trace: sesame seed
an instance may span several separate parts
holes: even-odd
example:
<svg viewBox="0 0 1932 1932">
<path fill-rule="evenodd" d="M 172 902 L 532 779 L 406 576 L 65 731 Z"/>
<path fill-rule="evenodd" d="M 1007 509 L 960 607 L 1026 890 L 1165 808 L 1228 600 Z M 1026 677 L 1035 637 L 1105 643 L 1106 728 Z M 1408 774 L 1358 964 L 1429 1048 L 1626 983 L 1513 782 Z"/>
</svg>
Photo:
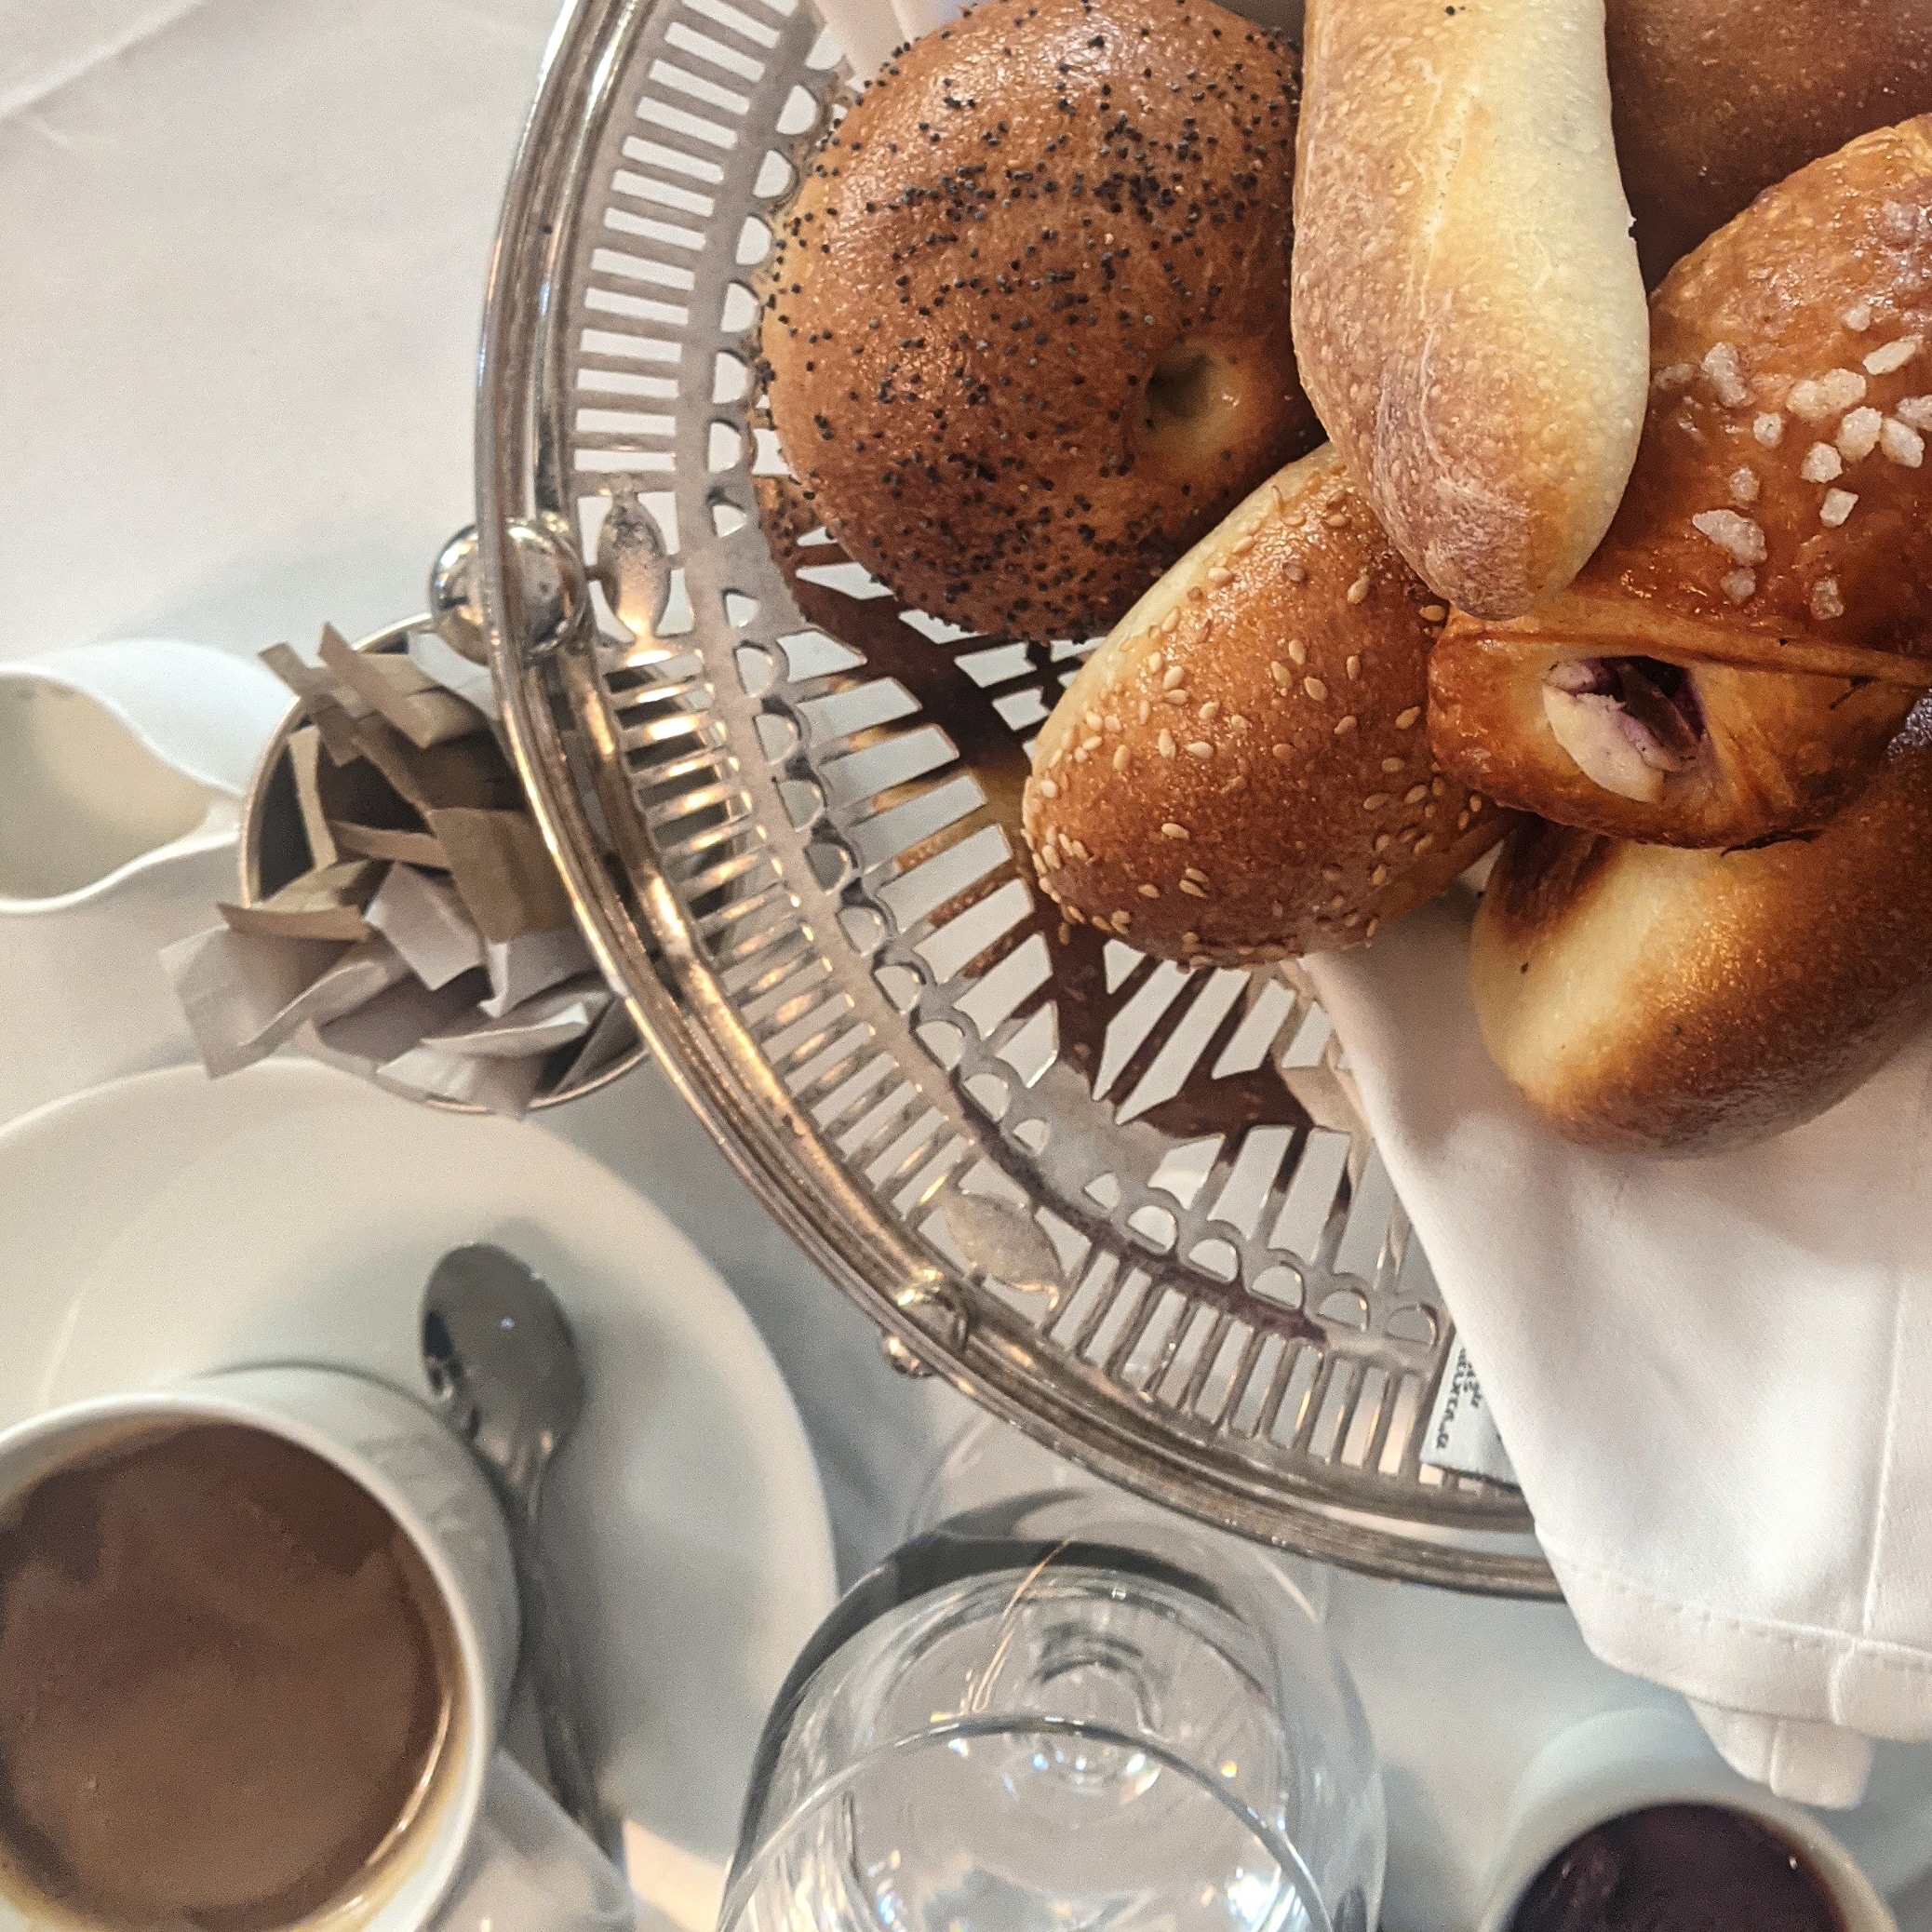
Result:
<svg viewBox="0 0 1932 1932">
<path fill-rule="evenodd" d="M 1072 854 L 1083 863 L 1092 863 L 1093 855 L 1081 840 L 1076 839 L 1071 841 Z"/>
<path fill-rule="evenodd" d="M 1113 768 L 1118 773 L 1124 773 L 1129 768 L 1131 761 L 1131 751 L 1127 745 L 1123 745 L 1117 748 L 1112 760 Z"/>
<path fill-rule="evenodd" d="M 1063 830 L 1056 835 L 1059 846 L 1063 853 L 1067 856 L 1073 856 L 1075 852 L 1075 841 Z"/>
<path fill-rule="evenodd" d="M 1458 814 L 1456 825 L 1456 830 L 1460 832 L 1466 829 L 1469 823 L 1471 814 L 1465 810 Z"/>
<path fill-rule="evenodd" d="M 1858 461 L 1871 454 L 1877 446 L 1884 420 L 1877 409 L 1867 406 L 1851 410 L 1842 419 L 1836 440 L 1838 452 L 1848 461 Z"/>
<path fill-rule="evenodd" d="M 1359 679 L 1361 668 L 1361 657 L 1357 654 L 1351 654 L 1347 657 L 1345 664 L 1346 676 L 1351 680 Z"/>
<path fill-rule="evenodd" d="M 1293 758 L 1294 753 L 1293 746 L 1285 743 L 1277 743 L 1271 746 L 1271 756 L 1279 761 L 1286 762 Z"/>
<path fill-rule="evenodd" d="M 1184 868 L 1183 876 L 1205 886 L 1210 882 L 1205 872 L 1196 867 L 1189 866 Z"/>
<path fill-rule="evenodd" d="M 1385 832 L 1377 836 L 1374 842 L 1373 851 L 1378 854 L 1385 851 L 1392 841 L 1391 835 Z M 1381 802 L 1387 802 L 1385 798 Z M 1369 802 L 1364 800 L 1365 805 Z"/>
<path fill-rule="evenodd" d="M 1395 721 L 1397 729 L 1405 731 L 1412 728 L 1421 717 L 1421 708 L 1416 705 L 1407 708 L 1398 715 Z"/>
<path fill-rule="evenodd" d="M 1189 931 L 1183 933 L 1181 942 L 1184 947 L 1194 947 L 1200 945 L 1200 935 L 1197 932 Z"/>
<path fill-rule="evenodd" d="M 1370 917 L 1363 930 L 1363 937 L 1365 943 L 1374 939 L 1379 928 L 1380 920 L 1378 917 Z"/>
<path fill-rule="evenodd" d="M 1810 593 L 1809 607 L 1813 615 L 1822 619 L 1837 618 L 1845 615 L 1845 606 L 1835 580 L 1830 577 L 1818 580 Z"/>
<path fill-rule="evenodd" d="M 1750 599 L 1755 593 L 1757 586 L 1756 574 L 1749 570 L 1741 569 L 1725 574 L 1720 581 L 1720 586 L 1728 599 L 1735 604 L 1740 604 Z"/>
<path fill-rule="evenodd" d="M 1381 769 L 1386 773 L 1399 773 L 1404 767 L 1404 760 L 1399 758 L 1389 757 L 1381 760 Z"/>
<path fill-rule="evenodd" d="M 1180 613 L 1177 608 L 1169 610 L 1162 620 L 1160 627 L 1162 634 L 1171 634 L 1177 628 Z"/>
<path fill-rule="evenodd" d="M 1147 661 L 1147 666 L 1150 675 L 1159 676 L 1162 670 L 1165 661 L 1163 652 L 1158 650 L 1150 653 Z"/>
<path fill-rule="evenodd" d="M 1183 684 L 1186 673 L 1183 667 L 1177 664 L 1167 669 L 1162 681 L 1162 690 L 1171 691 Z"/>
<path fill-rule="evenodd" d="M 1204 899 L 1207 895 L 1203 888 L 1189 879 L 1184 878 L 1179 882 L 1179 891 L 1185 894 L 1197 899 Z"/>
<path fill-rule="evenodd" d="M 1760 492 L 1760 483 L 1755 472 L 1748 466 L 1740 466 L 1732 472 L 1728 479 L 1730 496 L 1734 504 L 1746 505 L 1755 502 Z"/>
<path fill-rule="evenodd" d="M 1343 876 L 1340 868 L 1333 866 L 1323 866 L 1321 875 L 1325 881 L 1332 883 L 1338 883 Z"/>
<path fill-rule="evenodd" d="M 1151 704 L 1149 700 L 1144 698 L 1139 703 L 1137 708 L 1137 722 L 1144 727 L 1149 720 L 1151 713 Z"/>
<path fill-rule="evenodd" d="M 1219 713 L 1221 707 L 1218 700 L 1209 700 L 1201 704 L 1198 713 L 1199 721 L 1204 724 L 1211 724 Z"/>
<path fill-rule="evenodd" d="M 1339 719 L 1333 729 L 1333 735 L 1339 737 L 1352 732 L 1357 729 L 1358 719 L 1354 715 L 1348 715 Z"/>
<path fill-rule="evenodd" d="M 1688 382 L 1695 372 L 1695 365 L 1687 362 L 1678 362 L 1662 367 L 1656 371 L 1652 379 L 1653 389 L 1659 391 L 1670 391 L 1680 389 Z"/>
<path fill-rule="evenodd" d="M 1345 894 L 1337 892 L 1330 901 L 1330 909 L 1337 911 L 1341 910 L 1347 904 L 1347 898 Z"/>
<path fill-rule="evenodd" d="M 1726 408 L 1738 407 L 1749 399 L 1751 390 L 1743 375 L 1737 350 L 1731 343 L 1720 342 L 1711 347 L 1702 360 L 1702 368 L 1711 382 L 1720 403 Z"/>
<path fill-rule="evenodd" d="M 1228 722 L 1231 731 L 1243 732 L 1250 729 L 1250 720 L 1242 714 L 1235 713 L 1228 716 Z"/>
<path fill-rule="evenodd" d="M 1484 801 L 1481 795 L 1471 793 L 1469 797 L 1468 802 L 1469 810 L 1473 813 L 1478 812 L 1483 809 Z"/>
<path fill-rule="evenodd" d="M 1106 716 L 1104 722 L 1107 731 L 1117 733 L 1120 732 L 1121 727 L 1120 718 L 1111 713 Z"/>
<path fill-rule="evenodd" d="M 1285 688 L 1292 682 L 1292 674 L 1287 664 L 1278 659 L 1269 662 L 1269 674 L 1278 685 Z"/>
<path fill-rule="evenodd" d="M 1374 793 L 1363 798 L 1362 806 L 1365 811 L 1372 812 L 1379 810 L 1388 804 L 1389 795 L 1386 793 Z"/>
<path fill-rule="evenodd" d="M 1781 439 L 1784 428 L 1782 414 L 1776 412 L 1763 412 L 1754 417 L 1752 434 L 1759 444 L 1767 448 L 1777 447 Z"/>
<path fill-rule="evenodd" d="M 1160 731 L 1157 741 L 1157 749 L 1159 756 L 1164 758 L 1171 758 L 1175 755 L 1176 743 L 1172 732 L 1164 729 Z"/>
<path fill-rule="evenodd" d="M 1351 606 L 1358 606 L 1365 600 L 1369 594 L 1371 584 L 1370 576 L 1365 572 L 1350 584 L 1345 595 L 1347 603 Z"/>
<path fill-rule="evenodd" d="M 1867 302 L 1859 302 L 1845 310 L 1840 318 L 1845 327 L 1854 332 L 1862 332 L 1870 327 L 1872 316 L 1871 305 Z"/>
<path fill-rule="evenodd" d="M 1208 583 L 1218 587 L 1232 581 L 1234 573 L 1226 568 L 1218 565 L 1208 568 L 1206 574 Z"/>
<path fill-rule="evenodd" d="M 1188 586 L 1186 595 L 1187 601 L 1190 603 L 1200 603 L 1205 600 L 1205 592 L 1199 584 Z"/>
<path fill-rule="evenodd" d="M 1186 827 L 1174 822 L 1164 822 L 1161 827 L 1161 836 L 1166 839 L 1184 841 L 1187 839 L 1189 836 Z"/>
<path fill-rule="evenodd" d="M 1131 924 L 1131 913 L 1125 909 L 1118 909 L 1112 914 L 1110 922 L 1117 932 L 1124 932 Z"/>
<path fill-rule="evenodd" d="M 1299 584 L 1307 580 L 1307 571 L 1299 562 L 1294 559 L 1288 559 L 1283 566 L 1283 573 L 1290 583 Z"/>
<path fill-rule="evenodd" d="M 1923 344 L 1918 337 L 1908 336 L 1893 341 L 1868 354 L 1863 359 L 1863 367 L 1868 373 L 1874 376 L 1889 374 L 1902 368 L 1916 356 Z"/>
<path fill-rule="evenodd" d="M 1819 512 L 1820 522 L 1829 528 L 1839 528 L 1845 522 L 1858 499 L 1857 493 L 1835 488 L 1826 491 Z"/>
<path fill-rule="evenodd" d="M 1925 443 L 1919 432 L 1894 419 L 1886 418 L 1881 429 L 1880 449 L 1887 460 L 1909 468 L 1919 468 L 1924 462 Z"/>
<path fill-rule="evenodd" d="M 1418 856 L 1431 848 L 1434 843 L 1433 834 L 1426 834 L 1415 841 L 1414 849 L 1415 852 Z"/>
<path fill-rule="evenodd" d="M 1101 721 L 1099 712 L 1091 710 L 1083 718 L 1083 723 L 1087 731 L 1091 732 L 1097 732 L 1101 727 Z"/>
<path fill-rule="evenodd" d="M 1163 693 L 1164 702 L 1174 706 L 1184 707 L 1191 702 L 1191 694 L 1185 686 L 1176 686 Z"/>
<path fill-rule="evenodd" d="M 1188 742 L 1187 748 L 1190 756 L 1201 760 L 1210 759 L 1214 754 L 1214 747 L 1210 742 L 1200 740 Z"/>
<path fill-rule="evenodd" d="M 1693 528 L 1741 564 L 1753 564 L 1764 560 L 1767 552 L 1764 533 L 1758 524 L 1732 510 L 1721 509 L 1700 513 L 1690 518 Z"/>
<path fill-rule="evenodd" d="M 1062 862 L 1058 851 L 1050 841 L 1042 844 L 1036 855 L 1041 865 L 1049 870 L 1058 869 Z"/>
<path fill-rule="evenodd" d="M 1323 680 L 1314 676 L 1308 676 L 1303 679 L 1303 688 L 1308 697 L 1316 702 L 1323 702 L 1328 694 L 1327 686 Z"/>
<path fill-rule="evenodd" d="M 1306 664 L 1307 658 L 1306 645 L 1299 640 L 1290 640 L 1286 647 L 1290 658 L 1295 665 L 1300 666 Z"/>
<path fill-rule="evenodd" d="M 1403 803 L 1412 805 L 1418 802 L 1428 796 L 1429 787 L 1426 783 L 1412 786 L 1404 795 Z"/>
<path fill-rule="evenodd" d="M 1335 529 L 1345 528 L 1348 520 L 1346 513 L 1338 509 L 1328 512 L 1323 520 L 1328 528 Z"/>
<path fill-rule="evenodd" d="M 1894 412 L 1899 421 L 1919 431 L 1932 431 L 1932 394 L 1903 398 L 1896 407 Z"/>
<path fill-rule="evenodd" d="M 1137 889 L 1140 896 L 1149 900 L 1158 900 L 1160 896 L 1160 890 L 1158 886 L 1152 883 L 1142 883 Z"/>
<path fill-rule="evenodd" d="M 1843 462 L 1837 449 L 1828 443 L 1817 442 L 1810 446 L 1800 467 L 1801 477 L 1807 482 L 1823 483 L 1834 479 L 1842 473 Z"/>
<path fill-rule="evenodd" d="M 1389 868 L 1385 865 L 1379 865 L 1375 867 L 1370 876 L 1371 884 L 1378 887 L 1386 882 L 1389 877 Z"/>
<path fill-rule="evenodd" d="M 1253 549 L 1254 540 L 1253 536 L 1244 534 L 1231 546 L 1230 555 L 1237 557 L 1244 556 Z"/>
<path fill-rule="evenodd" d="M 1100 747 L 1103 742 L 1102 737 L 1096 734 L 1089 736 L 1081 741 L 1080 749 L 1081 753 L 1088 753 Z"/>
<path fill-rule="evenodd" d="M 1039 783 L 1039 790 L 1043 797 L 1051 800 L 1059 797 L 1059 788 L 1055 781 L 1050 778 L 1043 778 Z"/>
<path fill-rule="evenodd" d="M 1418 614 L 1425 623 L 1439 624 L 1445 622 L 1448 614 L 1446 607 L 1439 603 L 1431 603 L 1421 606 Z"/>
</svg>

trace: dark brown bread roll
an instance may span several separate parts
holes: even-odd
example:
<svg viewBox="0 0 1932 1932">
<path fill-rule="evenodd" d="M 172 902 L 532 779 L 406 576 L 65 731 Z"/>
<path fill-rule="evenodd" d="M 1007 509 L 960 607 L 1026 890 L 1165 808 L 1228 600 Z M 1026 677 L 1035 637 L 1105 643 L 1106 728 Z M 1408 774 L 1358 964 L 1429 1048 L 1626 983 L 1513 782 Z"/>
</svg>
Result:
<svg viewBox="0 0 1932 1932">
<path fill-rule="evenodd" d="M 1822 823 L 1861 784 L 1932 671 L 1932 116 L 1864 137 L 1778 186 L 1676 267 L 1652 301 L 1652 399 L 1636 468 L 1609 536 L 1569 590 L 1514 624 L 1455 619 L 1432 655 L 1430 726 L 1438 757 L 1469 785 L 1544 817 L 1620 837 L 1694 846 L 1730 846 Z"/>
<path fill-rule="evenodd" d="M 1521 825 L 1504 843 L 1473 928 L 1472 987 L 1485 1041 L 1499 1068 L 1572 1140 L 1671 1155 L 1705 1154 L 1765 1139 L 1814 1117 L 1851 1092 L 1932 1015 L 1932 704 L 1916 711 L 1865 791 L 1818 832 L 1749 851 L 1697 852 L 1624 842 L 1558 825 Z"/>
<path fill-rule="evenodd" d="M 1366 943 L 1384 921 L 1437 893 L 1500 835 L 1504 819 L 1435 767 L 1424 724 L 1426 651 L 1447 611 L 1394 552 L 1332 449 L 1323 448 L 1267 483 L 1158 583 L 1084 665 L 1040 732 L 1023 816 L 1040 883 L 1069 920 L 1088 921 L 1154 955 L 1197 964 L 1239 964 Z"/>
<path fill-rule="evenodd" d="M 1296 378 L 1289 330 L 1289 268 L 1298 63 L 1295 51 L 1210 0 L 991 0 L 905 49 L 870 86 L 815 161 L 785 223 L 761 334 L 772 419 L 788 463 L 843 546 L 906 601 L 981 631 L 1038 637 L 1103 630 L 1229 507 L 1322 434 Z"/>
<path fill-rule="evenodd" d="M 1862 134 L 1932 110 L 1932 7 L 1918 0 L 1608 0 L 1607 40 L 1617 152 L 1646 279 L 1654 285 L 1673 262 L 1747 207 L 1758 193 Z"/>
</svg>

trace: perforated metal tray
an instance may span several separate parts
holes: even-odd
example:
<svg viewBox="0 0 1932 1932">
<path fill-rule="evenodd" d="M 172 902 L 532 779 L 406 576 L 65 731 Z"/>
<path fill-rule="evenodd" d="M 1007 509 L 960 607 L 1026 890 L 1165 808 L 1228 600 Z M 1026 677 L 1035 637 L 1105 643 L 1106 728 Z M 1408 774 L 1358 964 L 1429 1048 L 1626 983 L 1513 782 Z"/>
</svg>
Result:
<svg viewBox="0 0 1932 1932">
<path fill-rule="evenodd" d="M 1424 1428 L 1451 1340 L 1432 1278 L 1366 1131 L 1327 1021 L 1295 971 L 1187 973 L 1059 922 L 1029 882 L 1016 825 L 1027 742 L 1088 641 L 973 637 L 899 605 L 812 524 L 763 421 L 754 369 L 759 268 L 802 157 L 850 98 L 850 76 L 808 0 L 585 0 L 560 23 L 510 188 L 489 290 L 478 410 L 479 601 L 518 762 L 593 943 L 663 1064 L 773 1212 L 879 1322 L 899 1364 L 937 1372 L 1054 1448 L 1135 1489 L 1243 1532 L 1367 1571 L 1513 1594 L 1554 1591 L 1516 1493 L 1422 1463 Z"/>
</svg>

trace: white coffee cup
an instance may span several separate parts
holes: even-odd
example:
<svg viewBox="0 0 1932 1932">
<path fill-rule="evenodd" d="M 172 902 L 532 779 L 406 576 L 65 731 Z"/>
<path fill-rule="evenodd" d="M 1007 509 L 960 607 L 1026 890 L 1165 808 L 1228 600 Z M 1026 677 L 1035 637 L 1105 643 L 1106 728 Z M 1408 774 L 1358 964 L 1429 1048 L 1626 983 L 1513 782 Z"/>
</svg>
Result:
<svg viewBox="0 0 1932 1932">
<path fill-rule="evenodd" d="M 1832 1898 L 1847 1932 L 1898 1932 L 1891 1910 L 1839 1840 L 1814 1815 L 1740 1777 L 1719 1757 L 1687 1709 L 1644 1708 L 1601 1714 L 1562 1733 L 1537 1755 L 1512 1794 L 1499 1854 L 1486 1885 L 1479 1932 L 1506 1932 L 1528 1887 L 1558 1853 L 1599 1825 L 1631 1812 L 1665 1805 L 1706 1805 L 1740 1812 L 1780 1836 L 1801 1854 Z"/>
<path fill-rule="evenodd" d="M 449 1735 L 430 1795 L 370 1894 L 304 1923 L 336 1932 L 610 1932 L 635 1925 L 635 1904 L 618 1872 L 582 1831 L 498 1748 L 499 1728 L 517 1662 L 518 1610 L 506 1529 L 490 1485 L 467 1448 L 423 1405 L 381 1382 L 335 1369 L 280 1365 L 228 1371 L 160 1390 L 107 1396 L 47 1411 L 0 1433 L 0 1512 L 40 1477 L 127 1436 L 130 1424 L 223 1422 L 260 1429 L 303 1448 L 348 1476 L 382 1506 L 419 1551 L 447 1614 L 459 1670 Z M 41 1913 L 0 1891 L 0 1932 L 44 1932 Z M 86 1932 L 85 1922 L 63 1920 L 63 1932 Z"/>
</svg>

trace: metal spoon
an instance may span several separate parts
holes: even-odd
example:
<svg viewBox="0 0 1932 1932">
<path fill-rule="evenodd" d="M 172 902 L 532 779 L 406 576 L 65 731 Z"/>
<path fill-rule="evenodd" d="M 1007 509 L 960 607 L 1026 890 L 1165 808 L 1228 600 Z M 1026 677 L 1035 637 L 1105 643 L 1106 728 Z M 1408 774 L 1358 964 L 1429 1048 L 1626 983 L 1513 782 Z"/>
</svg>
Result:
<svg viewBox="0 0 1932 1932">
<path fill-rule="evenodd" d="M 565 1809 L 609 1855 L 622 1856 L 621 1822 L 610 1817 L 599 1799 L 583 1729 L 584 1712 L 567 1636 L 550 1603 L 539 1555 L 538 1535 L 543 1479 L 551 1460 L 577 1423 L 584 1399 L 584 1381 L 568 1321 L 548 1285 L 523 1262 L 497 1246 L 478 1244 L 457 1248 L 440 1259 L 424 1288 L 421 1331 L 423 1361 L 431 1388 L 449 1426 L 468 1442 L 493 1480 L 507 1518 L 522 1609 L 523 1661 L 531 1673 L 552 1787 Z"/>
</svg>

